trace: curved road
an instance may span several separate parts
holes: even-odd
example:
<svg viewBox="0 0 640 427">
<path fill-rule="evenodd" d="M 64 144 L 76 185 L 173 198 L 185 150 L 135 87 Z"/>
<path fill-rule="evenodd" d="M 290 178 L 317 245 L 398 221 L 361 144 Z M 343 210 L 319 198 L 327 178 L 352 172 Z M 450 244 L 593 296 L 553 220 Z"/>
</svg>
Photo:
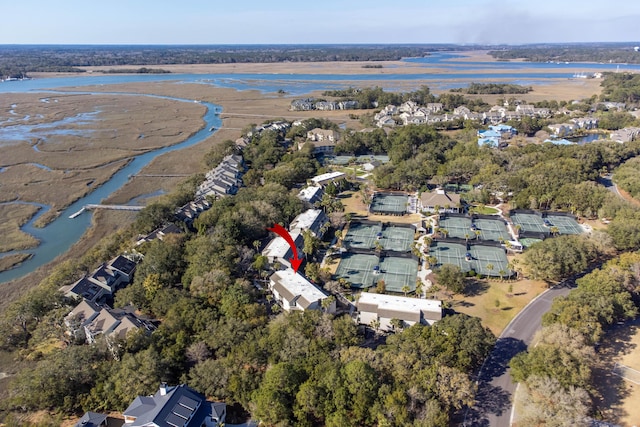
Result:
<svg viewBox="0 0 640 427">
<path fill-rule="evenodd" d="M 516 387 L 511 378 L 508 364 L 512 357 L 525 350 L 531 342 L 535 333 L 541 326 L 541 316 L 550 309 L 553 299 L 559 296 L 567 295 L 574 286 L 574 278 L 544 292 L 526 306 L 507 326 L 498 339 L 494 348 L 481 367 L 478 377 L 478 391 L 474 407 L 469 409 L 465 417 L 464 426 L 510 427 L 511 422 L 512 400 Z"/>
</svg>

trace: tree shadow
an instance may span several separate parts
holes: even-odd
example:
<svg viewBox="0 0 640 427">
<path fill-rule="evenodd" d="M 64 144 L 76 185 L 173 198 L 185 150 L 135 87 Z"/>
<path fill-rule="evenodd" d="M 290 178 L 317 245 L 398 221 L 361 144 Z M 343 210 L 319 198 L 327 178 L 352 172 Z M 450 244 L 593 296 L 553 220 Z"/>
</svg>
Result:
<svg viewBox="0 0 640 427">
<path fill-rule="evenodd" d="M 467 307 L 471 307 L 475 306 L 475 304 L 467 301 L 459 301 L 455 303 L 455 306 Z"/>
<path fill-rule="evenodd" d="M 506 372 L 509 362 L 514 356 L 527 349 L 526 345 L 523 340 L 507 337 L 507 338 L 499 338 L 493 350 L 485 362 L 479 376 L 479 380 L 483 382 L 489 382 L 494 378 L 501 376 Z"/>
<path fill-rule="evenodd" d="M 478 296 L 484 293 L 489 289 L 489 284 L 486 282 L 472 279 L 467 282 L 463 295 L 466 297 Z"/>
<path fill-rule="evenodd" d="M 509 311 L 513 309 L 513 307 L 504 307 L 500 309 L 503 311 Z"/>
<path fill-rule="evenodd" d="M 511 409 L 511 397 L 509 393 L 501 387 L 497 387 L 489 383 L 481 383 L 476 394 L 476 398 L 474 406 L 466 411 L 463 422 L 463 426 L 491 426 L 490 421 L 487 417 L 490 415 L 500 416 Z"/>
</svg>

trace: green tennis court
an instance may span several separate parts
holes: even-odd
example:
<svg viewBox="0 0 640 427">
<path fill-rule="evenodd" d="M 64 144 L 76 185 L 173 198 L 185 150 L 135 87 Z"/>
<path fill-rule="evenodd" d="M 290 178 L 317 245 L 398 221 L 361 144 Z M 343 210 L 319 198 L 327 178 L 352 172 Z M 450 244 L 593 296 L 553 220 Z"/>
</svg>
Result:
<svg viewBox="0 0 640 427">
<path fill-rule="evenodd" d="M 389 250 L 399 252 L 407 252 L 411 250 L 411 247 L 414 240 L 414 228 L 391 226 L 385 226 L 382 231 L 382 237 L 380 242 L 384 250 Z"/>
<path fill-rule="evenodd" d="M 411 258 L 389 257 L 384 257 L 380 263 L 380 271 L 379 278 L 384 280 L 386 290 L 391 292 L 404 293 L 403 287 L 408 286 L 408 292 L 415 292 L 418 267 L 418 261 Z"/>
<path fill-rule="evenodd" d="M 373 198 L 370 209 L 371 213 L 385 214 L 398 215 L 405 214 L 407 210 L 408 199 L 408 195 L 401 195 L 382 193 L 376 193 Z"/>
<path fill-rule="evenodd" d="M 508 266 L 508 261 L 505 253 L 502 248 L 482 245 L 472 245 L 469 251 L 472 255 L 472 259 L 469 263 L 473 266 L 474 271 L 485 276 L 504 277 L 511 275 Z"/>
<path fill-rule="evenodd" d="M 342 258 L 336 272 L 337 278 L 342 278 L 350 282 L 354 288 L 367 288 L 374 285 L 374 266 L 378 265 L 379 261 L 378 257 L 374 255 L 347 253 Z"/>
<path fill-rule="evenodd" d="M 464 273 L 472 269 L 471 263 L 465 259 L 465 254 L 467 253 L 466 246 L 462 244 L 452 243 L 438 241 L 433 243 L 430 249 L 429 254 L 433 256 L 437 259 L 437 263 L 435 267 L 440 267 L 445 264 L 449 264 L 458 265 Z"/>
<path fill-rule="evenodd" d="M 553 226 L 557 227 L 560 234 L 580 234 L 584 232 L 582 228 L 575 219 L 569 216 L 548 214 L 547 218 Z"/>
<path fill-rule="evenodd" d="M 515 226 L 520 226 L 523 232 L 529 232 L 549 234 L 548 228 L 544 226 L 543 220 L 540 216 L 535 214 L 521 213 L 514 213 L 510 215 L 512 221 Z"/>
<path fill-rule="evenodd" d="M 497 220 L 487 219 L 475 219 L 474 224 L 480 233 L 480 237 L 482 240 L 501 241 L 501 240 L 506 241 L 511 240 L 511 237 L 503 221 L 496 219 Z"/>
<path fill-rule="evenodd" d="M 476 238 L 476 234 L 471 228 L 471 219 L 466 217 L 448 216 L 439 220 L 439 227 L 442 231 L 442 229 L 447 230 L 447 237 L 451 237 L 468 240 Z"/>
<path fill-rule="evenodd" d="M 378 223 L 370 224 L 358 222 L 351 222 L 347 233 L 344 239 L 344 243 L 346 248 L 367 249 L 375 249 L 375 243 L 378 233 L 382 233 L 382 226 Z"/>
</svg>

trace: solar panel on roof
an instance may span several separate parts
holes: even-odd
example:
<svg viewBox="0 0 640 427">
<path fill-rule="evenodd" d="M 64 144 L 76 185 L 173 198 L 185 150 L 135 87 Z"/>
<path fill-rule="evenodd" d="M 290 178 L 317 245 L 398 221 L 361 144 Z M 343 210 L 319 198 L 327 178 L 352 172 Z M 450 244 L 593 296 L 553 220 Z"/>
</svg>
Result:
<svg viewBox="0 0 640 427">
<path fill-rule="evenodd" d="M 192 410 L 192 411 L 196 409 L 198 406 L 198 402 L 195 400 L 183 395 L 184 396 L 181 396 L 178 402 L 181 405 Z"/>
<path fill-rule="evenodd" d="M 186 419 L 189 419 L 194 411 L 191 409 L 186 407 L 179 404 L 177 404 L 173 407 L 172 412 Z"/>
<path fill-rule="evenodd" d="M 183 427 L 185 424 L 186 420 L 173 413 L 170 413 L 165 419 L 168 424 L 174 427 Z"/>
</svg>

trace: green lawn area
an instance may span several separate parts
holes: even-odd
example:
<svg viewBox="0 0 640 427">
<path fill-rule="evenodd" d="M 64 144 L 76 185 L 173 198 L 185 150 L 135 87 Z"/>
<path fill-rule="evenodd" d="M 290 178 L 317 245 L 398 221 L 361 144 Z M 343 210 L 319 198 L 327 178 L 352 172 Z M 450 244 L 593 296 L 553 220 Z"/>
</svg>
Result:
<svg viewBox="0 0 640 427">
<path fill-rule="evenodd" d="M 494 215 L 499 213 L 499 210 L 495 208 L 491 207 L 483 206 L 472 206 L 469 210 L 470 213 L 476 213 L 482 215 Z"/>
<path fill-rule="evenodd" d="M 436 296 L 446 302 L 451 303 L 453 309 L 457 312 L 463 313 L 480 318 L 484 326 L 488 327 L 497 337 L 516 314 L 534 298 L 545 290 L 548 286 L 543 281 L 523 280 L 513 281 L 487 280 L 475 280 L 471 286 L 472 296 L 454 295 L 452 299 L 441 290 Z M 513 288 L 512 293 L 508 293 L 510 284 Z M 495 302 L 499 301 L 498 307 Z"/>
</svg>

